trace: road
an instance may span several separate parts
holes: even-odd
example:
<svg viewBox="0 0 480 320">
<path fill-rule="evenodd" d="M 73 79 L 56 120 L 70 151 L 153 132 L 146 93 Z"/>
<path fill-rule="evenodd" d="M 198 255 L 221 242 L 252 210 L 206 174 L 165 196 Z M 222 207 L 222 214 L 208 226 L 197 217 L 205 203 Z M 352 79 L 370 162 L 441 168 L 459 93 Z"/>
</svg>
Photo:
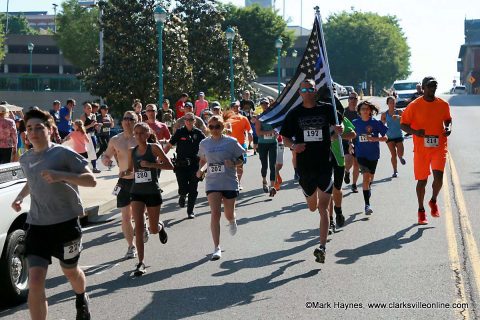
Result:
<svg viewBox="0 0 480 320">
<path fill-rule="evenodd" d="M 480 170 L 475 165 L 480 156 L 478 148 L 480 137 L 475 134 L 480 112 L 480 98 L 447 96 L 452 108 L 454 128 L 450 141 L 451 158 L 446 172 L 444 188 L 439 201 L 442 217 L 438 219 L 429 218 L 430 225 L 417 226 L 415 187 L 412 164 L 412 140 L 407 138 L 405 144 L 407 165 L 399 168 L 399 177 L 392 180 L 388 149 L 384 145 L 373 187 L 371 202 L 374 212 L 371 218 L 364 216 L 362 194 L 353 194 L 346 187 L 343 208 L 347 218 L 347 224 L 328 239 L 326 264 L 316 264 L 312 253 L 318 242 L 318 215 L 307 210 L 299 186 L 291 180 L 293 173 L 290 163 L 290 153 L 286 157 L 283 172 L 286 181 L 280 192 L 272 199 L 262 192 L 258 156 L 249 156 L 242 184 L 245 188 L 238 199 L 237 210 L 239 228 L 236 237 L 229 236 L 226 220 L 222 220 L 222 259 L 213 263 L 208 259 L 213 249 L 209 228 L 209 212 L 202 184 L 195 220 L 187 220 L 185 211 L 178 208 L 175 191 L 166 195 L 161 217 L 168 223 L 169 243 L 162 246 L 155 236 L 146 244 L 147 273 L 138 279 L 132 276 L 135 260 L 122 260 L 126 246 L 121 234 L 118 218 L 108 223 L 90 226 L 85 229 L 83 254 L 80 263 L 87 275 L 93 319 L 327 319 L 480 319 L 479 292 L 480 284 L 478 254 L 480 219 L 477 215 Z M 49 319 L 74 319 L 74 296 L 55 261 L 49 272 L 47 284 L 50 309 Z M 7 319 L 27 319 L 28 312 L 26 304 L 0 311 L 0 317 Z M 453 303 L 462 304 L 455 309 Z"/>
</svg>

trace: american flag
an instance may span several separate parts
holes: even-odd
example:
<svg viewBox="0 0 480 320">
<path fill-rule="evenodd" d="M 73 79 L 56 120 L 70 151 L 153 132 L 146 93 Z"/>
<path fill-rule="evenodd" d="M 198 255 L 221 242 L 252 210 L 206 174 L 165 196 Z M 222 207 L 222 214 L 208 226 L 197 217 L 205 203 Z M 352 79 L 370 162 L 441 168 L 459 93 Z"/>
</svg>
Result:
<svg viewBox="0 0 480 320">
<path fill-rule="evenodd" d="M 316 14 L 313 28 L 307 44 L 305 52 L 295 74 L 288 83 L 272 106 L 264 113 L 260 116 L 260 121 L 270 124 L 276 128 L 280 128 L 288 111 L 300 104 L 302 100 L 298 90 L 302 81 L 306 79 L 315 79 L 317 91 L 322 87 L 332 83 L 330 77 L 330 72 L 328 68 L 328 63 L 326 63 L 326 52 L 323 46 L 322 35 L 320 23 L 320 15 Z"/>
</svg>

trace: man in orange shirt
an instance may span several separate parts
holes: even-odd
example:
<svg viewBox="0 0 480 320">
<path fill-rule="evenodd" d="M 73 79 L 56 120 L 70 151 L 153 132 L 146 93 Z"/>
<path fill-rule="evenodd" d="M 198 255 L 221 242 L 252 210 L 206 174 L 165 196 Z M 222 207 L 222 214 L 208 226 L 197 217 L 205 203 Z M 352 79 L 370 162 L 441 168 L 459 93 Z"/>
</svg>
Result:
<svg viewBox="0 0 480 320">
<path fill-rule="evenodd" d="M 428 224 L 425 212 L 424 205 L 425 189 L 430 171 L 431 167 L 434 179 L 432 185 L 432 197 L 429 203 L 432 217 L 440 217 L 440 213 L 436 201 L 442 186 L 444 168 L 446 163 L 447 147 L 447 138 L 450 134 L 452 121 L 449 104 L 445 101 L 435 96 L 438 82 L 434 77 L 425 77 L 422 82 L 423 96 L 411 102 L 402 114 L 401 123 L 402 130 L 413 135 L 414 151 L 414 172 L 417 183 L 416 190 L 419 208 L 418 211 L 418 224 L 423 225 Z"/>
<path fill-rule="evenodd" d="M 231 136 L 237 139 L 238 143 L 246 150 L 253 139 L 252 130 L 250 123 L 247 117 L 243 116 L 240 112 L 240 103 L 237 101 L 231 104 L 231 114 L 226 117 L 226 123 L 229 124 L 231 132 Z M 240 183 L 243 172 L 243 164 L 237 167 L 237 175 Z M 246 154 L 244 154 L 244 165 L 246 162 Z M 244 188 L 239 184 L 239 191 Z M 248 142 L 246 142 L 246 135 L 248 135 Z"/>
</svg>

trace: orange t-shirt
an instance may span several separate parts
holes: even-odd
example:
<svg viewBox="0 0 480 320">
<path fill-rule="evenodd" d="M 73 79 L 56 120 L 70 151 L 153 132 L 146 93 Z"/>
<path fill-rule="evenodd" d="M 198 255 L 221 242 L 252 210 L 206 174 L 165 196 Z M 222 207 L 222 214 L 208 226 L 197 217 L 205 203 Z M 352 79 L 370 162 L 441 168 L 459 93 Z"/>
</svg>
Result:
<svg viewBox="0 0 480 320">
<path fill-rule="evenodd" d="M 427 101 L 422 96 L 409 104 L 402 114 L 401 124 L 408 124 L 414 130 L 425 129 L 425 136 L 439 136 L 438 147 L 425 147 L 425 138 L 413 135 L 414 151 L 421 151 L 445 149 L 446 151 L 447 143 L 447 137 L 443 135 L 445 131 L 444 126 L 445 121 L 451 120 L 450 109 L 449 104 L 442 99 L 437 97 L 434 101 L 430 102 Z"/>
<path fill-rule="evenodd" d="M 245 134 L 247 133 L 251 133 L 252 129 L 249 120 L 244 116 L 237 114 L 232 116 L 226 121 L 231 124 L 231 129 L 232 131 L 231 136 L 237 139 L 238 143 L 242 145 L 245 144 Z"/>
</svg>

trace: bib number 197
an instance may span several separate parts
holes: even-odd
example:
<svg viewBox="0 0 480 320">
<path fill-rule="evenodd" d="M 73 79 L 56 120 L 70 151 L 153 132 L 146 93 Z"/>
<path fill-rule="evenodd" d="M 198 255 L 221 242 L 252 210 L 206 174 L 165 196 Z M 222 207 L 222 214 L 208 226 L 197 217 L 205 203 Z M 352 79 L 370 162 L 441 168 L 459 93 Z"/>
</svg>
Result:
<svg viewBox="0 0 480 320">
<path fill-rule="evenodd" d="M 304 130 L 304 141 L 307 142 L 314 142 L 323 141 L 323 137 L 322 130 L 320 129 L 306 129 L 308 130 Z"/>
</svg>

